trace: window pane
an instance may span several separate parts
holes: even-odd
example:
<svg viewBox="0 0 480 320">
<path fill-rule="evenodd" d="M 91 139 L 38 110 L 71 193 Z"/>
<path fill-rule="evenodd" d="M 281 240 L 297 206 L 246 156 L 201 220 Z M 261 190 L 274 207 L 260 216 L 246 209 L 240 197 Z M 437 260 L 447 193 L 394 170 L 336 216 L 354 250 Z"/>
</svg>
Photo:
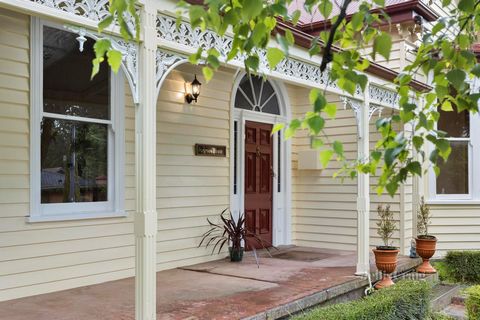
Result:
<svg viewBox="0 0 480 320">
<path fill-rule="evenodd" d="M 101 65 L 99 73 L 91 80 L 92 60 L 95 56 L 93 49 L 94 40 L 89 39 L 85 42 L 83 52 L 79 52 L 79 44 L 76 39 L 77 35 L 66 31 L 44 26 L 43 31 L 43 111 L 60 114 L 103 119 L 109 119 L 109 98 L 110 92 L 109 85 L 109 70 L 105 62 Z"/>
<path fill-rule="evenodd" d="M 449 137 L 470 137 L 470 131 L 469 114 L 466 110 L 459 113 L 455 110 L 450 112 L 439 110 L 440 114 L 440 118 L 438 122 L 438 129 L 447 132 Z"/>
<path fill-rule="evenodd" d="M 280 113 L 278 101 L 276 95 L 272 96 L 264 106 L 262 110 L 262 112 L 266 113 L 275 114 L 279 115 Z"/>
<path fill-rule="evenodd" d="M 108 145 L 108 125 L 44 118 L 42 123 L 41 144 L 41 203 L 48 203 L 87 202 L 107 201 Z"/>
<path fill-rule="evenodd" d="M 235 103 L 235 107 L 243 109 L 279 115 L 280 113 L 277 96 L 271 84 L 263 79 L 262 77 L 252 75 L 250 79 L 248 75 L 245 75 L 241 81 L 239 86 L 243 92 L 243 94 L 239 89 L 236 94 Z M 254 92 L 252 92 L 252 83 L 253 87 Z"/>
<path fill-rule="evenodd" d="M 441 160 L 439 166 L 441 171 L 439 176 L 437 177 L 436 190 L 437 194 L 469 194 L 468 185 L 469 185 L 468 176 L 468 141 L 452 141 L 450 142 L 452 150 L 449 158 L 446 163 Z"/>
</svg>

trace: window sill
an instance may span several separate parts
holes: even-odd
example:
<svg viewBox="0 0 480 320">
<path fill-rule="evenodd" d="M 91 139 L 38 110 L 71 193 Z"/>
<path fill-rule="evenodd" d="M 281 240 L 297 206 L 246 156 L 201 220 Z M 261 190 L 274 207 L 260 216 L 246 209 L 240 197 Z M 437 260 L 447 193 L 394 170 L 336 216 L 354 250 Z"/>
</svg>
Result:
<svg viewBox="0 0 480 320">
<path fill-rule="evenodd" d="M 82 220 L 93 219 L 116 218 L 123 218 L 128 217 L 128 213 L 124 211 L 119 212 L 105 213 L 77 213 L 73 214 L 53 215 L 26 216 L 26 220 L 28 223 L 47 222 L 63 221 Z"/>
<path fill-rule="evenodd" d="M 433 200 L 428 200 L 427 199 L 426 204 L 431 205 L 480 205 L 480 200 L 458 199 L 431 199 Z"/>
</svg>

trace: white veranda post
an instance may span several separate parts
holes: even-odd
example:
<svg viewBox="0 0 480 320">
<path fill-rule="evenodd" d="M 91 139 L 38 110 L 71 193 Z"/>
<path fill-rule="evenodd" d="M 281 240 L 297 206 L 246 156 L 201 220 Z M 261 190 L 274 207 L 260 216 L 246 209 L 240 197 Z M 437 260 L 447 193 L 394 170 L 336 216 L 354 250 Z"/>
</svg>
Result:
<svg viewBox="0 0 480 320">
<path fill-rule="evenodd" d="M 357 214 L 357 259 L 356 274 L 363 275 L 369 271 L 369 225 L 370 203 L 370 199 L 369 195 L 370 191 L 369 178 L 369 174 L 363 173 L 359 173 L 358 177 Z M 367 98 L 363 103 L 360 104 L 360 109 L 357 114 L 358 118 L 358 154 L 359 160 L 367 160 L 369 153 L 369 126 L 370 112 Z"/>
<path fill-rule="evenodd" d="M 369 272 L 370 268 L 369 259 L 369 215 L 370 211 L 369 182 L 369 174 L 359 173 L 357 180 L 357 256 L 356 275 L 364 275 Z M 369 121 L 372 113 L 369 106 L 368 99 L 368 93 L 366 93 L 364 102 L 357 100 L 344 97 L 345 107 L 350 106 L 354 112 L 357 123 L 357 139 L 358 160 L 363 161 L 367 159 L 369 154 Z"/>
<path fill-rule="evenodd" d="M 156 16 L 156 10 L 152 0 L 147 0 L 142 10 L 142 32 L 145 39 L 140 46 L 140 104 L 136 111 L 136 146 L 137 210 L 135 217 L 135 243 L 136 247 L 135 256 L 135 320 L 156 320 L 156 245 L 157 223 L 156 200 L 156 79 L 155 71 L 156 61 L 156 32 L 155 28 Z"/>
</svg>

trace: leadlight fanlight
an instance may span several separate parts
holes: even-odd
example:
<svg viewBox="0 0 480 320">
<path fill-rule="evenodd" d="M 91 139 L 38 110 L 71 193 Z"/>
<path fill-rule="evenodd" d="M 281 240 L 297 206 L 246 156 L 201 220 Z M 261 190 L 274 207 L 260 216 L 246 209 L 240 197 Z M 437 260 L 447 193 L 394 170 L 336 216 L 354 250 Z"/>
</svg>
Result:
<svg viewBox="0 0 480 320">
<path fill-rule="evenodd" d="M 253 111 L 271 114 L 280 115 L 280 109 L 277 95 L 273 87 L 270 82 L 258 76 L 250 75 L 245 75 L 240 82 L 235 98 L 235 107 L 238 108 Z"/>
</svg>

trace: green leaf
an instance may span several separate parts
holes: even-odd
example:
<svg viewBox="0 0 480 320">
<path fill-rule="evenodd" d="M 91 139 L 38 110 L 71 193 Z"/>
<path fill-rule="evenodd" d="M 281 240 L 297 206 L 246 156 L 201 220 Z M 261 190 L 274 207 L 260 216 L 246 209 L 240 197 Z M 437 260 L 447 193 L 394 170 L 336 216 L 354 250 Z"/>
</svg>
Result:
<svg viewBox="0 0 480 320">
<path fill-rule="evenodd" d="M 421 164 L 417 161 L 415 161 L 410 163 L 405 167 L 410 171 L 410 172 L 419 176 L 421 176 L 422 170 Z"/>
<path fill-rule="evenodd" d="M 373 160 L 378 162 L 380 160 L 382 153 L 378 151 L 372 151 L 371 153 L 371 157 Z"/>
<path fill-rule="evenodd" d="M 449 82 L 458 90 L 460 90 L 464 83 L 466 78 L 466 75 L 464 71 L 459 69 L 455 69 L 450 71 L 449 71 L 446 76 Z"/>
<path fill-rule="evenodd" d="M 247 70 L 257 70 L 259 66 L 259 60 L 258 56 L 251 56 L 247 58 L 244 63 Z"/>
<path fill-rule="evenodd" d="M 308 119 L 308 125 L 311 130 L 316 135 L 324 128 L 325 120 L 321 117 L 317 115 L 314 116 Z"/>
<path fill-rule="evenodd" d="M 113 21 L 114 17 L 111 15 L 107 15 L 103 20 L 98 23 L 98 32 L 103 32 L 103 30 L 107 28 Z"/>
<path fill-rule="evenodd" d="M 384 32 L 381 33 L 381 34 L 377 36 L 374 40 L 373 49 L 373 58 L 375 59 L 376 52 L 377 53 L 381 55 L 387 60 L 389 60 L 390 55 L 392 46 L 392 41 L 391 37 L 388 33 Z"/>
<path fill-rule="evenodd" d="M 287 41 L 289 45 L 294 45 L 295 41 L 293 34 L 291 31 L 292 30 L 286 29 L 285 32 L 285 38 Z"/>
<path fill-rule="evenodd" d="M 473 0 L 460 0 L 460 2 L 458 4 L 458 8 L 462 11 L 467 12 L 469 13 L 473 11 L 475 6 L 475 1 Z"/>
<path fill-rule="evenodd" d="M 480 64 L 477 64 L 472 68 L 471 73 L 477 77 L 480 77 Z"/>
<path fill-rule="evenodd" d="M 385 155 L 384 157 L 385 163 L 387 167 L 391 167 L 393 163 L 402 149 L 400 148 L 402 147 L 398 147 L 394 148 L 387 148 L 385 151 Z"/>
<path fill-rule="evenodd" d="M 207 83 L 212 79 L 214 74 L 213 70 L 209 67 L 208 66 L 204 66 L 202 69 L 202 72 L 205 79 Z"/>
<path fill-rule="evenodd" d="M 285 123 L 278 123 L 277 125 L 276 123 L 272 129 L 271 135 L 272 133 L 272 135 L 281 130 L 285 127 Z"/>
<path fill-rule="evenodd" d="M 122 56 L 121 52 L 113 49 L 107 51 L 108 64 L 109 64 L 112 70 L 116 73 L 117 73 L 121 65 L 122 61 Z"/>
<path fill-rule="evenodd" d="M 280 62 L 284 59 L 285 55 L 283 51 L 277 48 L 272 47 L 267 49 L 267 58 L 269 65 L 270 69 L 274 69 L 277 65 Z"/>
<path fill-rule="evenodd" d="M 334 141 L 333 144 L 333 149 L 338 156 L 343 157 L 344 152 L 343 145 L 340 141 Z"/>
<path fill-rule="evenodd" d="M 92 60 L 92 69 L 91 78 L 93 79 L 94 76 L 98 73 L 100 68 L 100 64 L 104 61 L 105 54 L 111 49 L 111 43 L 109 39 L 98 39 L 95 43 L 94 45 L 95 59 Z"/>
<path fill-rule="evenodd" d="M 440 31 L 445 28 L 445 25 L 443 21 L 440 21 L 436 23 L 432 29 L 432 35 L 434 35 Z"/>
<path fill-rule="evenodd" d="M 261 0 L 244 0 L 242 7 L 242 11 L 241 12 L 243 19 L 247 21 L 252 19 L 259 15 L 263 8 L 263 1 Z"/>
<path fill-rule="evenodd" d="M 322 151 L 321 151 L 319 156 L 321 164 L 322 164 L 323 168 L 326 168 L 331 159 L 333 155 L 333 151 L 331 150 L 324 150 Z"/>
<path fill-rule="evenodd" d="M 449 141 L 445 139 L 437 139 L 435 143 L 435 144 L 439 151 L 440 157 L 441 155 L 444 160 L 447 160 L 449 155 L 450 155 L 451 149 Z"/>
<path fill-rule="evenodd" d="M 296 131 L 301 125 L 301 121 L 297 119 L 295 119 L 290 122 L 289 126 L 285 131 L 285 138 L 288 139 L 294 136 Z"/>
<path fill-rule="evenodd" d="M 422 137 L 418 136 L 413 136 L 412 140 L 415 148 L 418 152 L 420 150 L 424 142 L 424 139 Z"/>
<path fill-rule="evenodd" d="M 324 109 L 328 116 L 332 119 L 334 119 L 336 115 L 337 109 L 337 108 L 336 104 L 332 103 L 327 103 Z"/>
<path fill-rule="evenodd" d="M 445 100 L 441 105 L 441 110 L 446 111 L 453 111 L 453 108 L 451 102 L 449 100 Z"/>
<path fill-rule="evenodd" d="M 333 9 L 333 7 L 332 0 L 321 0 L 320 5 L 319 3 L 318 8 L 320 12 L 325 19 L 328 19 Z"/>
<path fill-rule="evenodd" d="M 391 182 L 386 185 L 387 192 L 388 190 L 389 195 L 393 197 L 395 194 L 398 188 L 398 183 L 396 182 Z"/>
<path fill-rule="evenodd" d="M 314 104 L 317 99 L 321 94 L 319 89 L 315 88 L 312 88 L 309 93 L 309 100 L 311 104 Z"/>
<path fill-rule="evenodd" d="M 295 25 L 297 24 L 301 16 L 301 12 L 300 10 L 296 10 L 292 13 L 291 20 L 292 24 Z"/>
</svg>

